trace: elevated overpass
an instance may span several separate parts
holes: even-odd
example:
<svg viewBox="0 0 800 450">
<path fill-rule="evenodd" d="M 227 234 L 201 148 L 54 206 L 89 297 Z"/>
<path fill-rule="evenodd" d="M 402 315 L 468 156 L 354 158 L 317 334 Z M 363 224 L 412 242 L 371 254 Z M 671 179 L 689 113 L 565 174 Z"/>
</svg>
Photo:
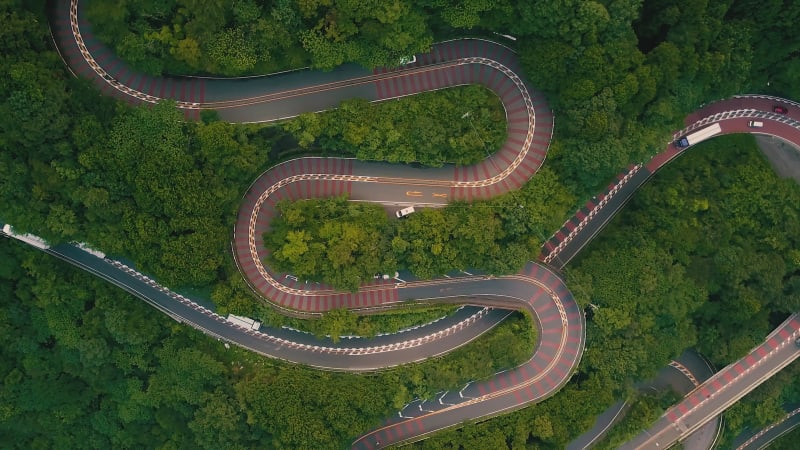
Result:
<svg viewBox="0 0 800 450">
<path fill-rule="evenodd" d="M 720 414 L 767 379 L 800 357 L 800 348 L 794 342 L 800 335 L 800 313 L 795 313 L 788 318 L 766 338 L 764 342 L 755 348 L 744 357 L 722 369 L 687 395 L 683 400 L 669 409 L 649 428 L 621 447 L 622 450 L 647 449 L 665 449 L 683 440 L 700 427 Z"/>
</svg>

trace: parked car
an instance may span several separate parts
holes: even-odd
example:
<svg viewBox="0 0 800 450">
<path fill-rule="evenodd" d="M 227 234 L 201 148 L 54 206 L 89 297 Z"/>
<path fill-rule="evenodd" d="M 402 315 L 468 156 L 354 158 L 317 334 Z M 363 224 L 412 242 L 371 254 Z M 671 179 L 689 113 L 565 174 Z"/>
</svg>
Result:
<svg viewBox="0 0 800 450">
<path fill-rule="evenodd" d="M 774 106 L 773 107 L 773 112 L 781 114 L 786 114 L 788 113 L 788 109 L 785 107 L 780 105 L 776 105 Z"/>
<path fill-rule="evenodd" d="M 413 206 L 411 207 L 405 208 L 400 210 L 396 212 L 396 217 L 399 218 L 404 218 L 411 214 L 415 212 L 415 208 Z"/>
</svg>

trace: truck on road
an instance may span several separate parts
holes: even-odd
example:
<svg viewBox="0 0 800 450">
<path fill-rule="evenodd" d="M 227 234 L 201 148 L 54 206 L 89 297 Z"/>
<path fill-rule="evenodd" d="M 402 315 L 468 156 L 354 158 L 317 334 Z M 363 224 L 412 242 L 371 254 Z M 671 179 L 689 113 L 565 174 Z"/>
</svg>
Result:
<svg viewBox="0 0 800 450">
<path fill-rule="evenodd" d="M 692 145 L 694 145 L 722 132 L 719 123 L 714 123 L 712 125 L 682 137 L 675 141 L 675 146 L 679 148 L 686 148 Z"/>
<path fill-rule="evenodd" d="M 251 319 L 246 317 L 229 314 L 227 317 L 227 321 L 237 325 L 246 329 L 257 331 L 260 330 L 261 322 Z"/>
</svg>

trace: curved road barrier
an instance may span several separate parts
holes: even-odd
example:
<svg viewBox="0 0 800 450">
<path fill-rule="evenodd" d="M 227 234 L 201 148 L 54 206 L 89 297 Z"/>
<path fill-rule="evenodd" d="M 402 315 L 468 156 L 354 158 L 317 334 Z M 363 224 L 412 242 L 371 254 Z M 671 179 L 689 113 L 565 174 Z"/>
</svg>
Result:
<svg viewBox="0 0 800 450">
<path fill-rule="evenodd" d="M 553 131 L 553 117 L 543 97 L 532 90 L 517 72 L 519 64 L 513 52 L 499 44 L 474 38 L 437 43 L 431 52 L 417 56 L 417 62 L 400 70 L 369 70 L 349 65 L 327 73 L 300 71 L 269 76 L 228 79 L 151 77 L 133 72 L 92 36 L 91 27 L 82 17 L 79 0 L 59 0 L 51 12 L 54 41 L 72 71 L 90 79 L 106 93 L 134 104 L 151 103 L 167 98 L 174 99 L 188 118 L 197 118 L 202 109 L 217 109 L 222 119 L 234 122 L 267 122 L 334 107 L 342 100 L 355 97 L 378 101 L 461 84 L 482 84 L 496 93 L 506 109 L 508 139 L 498 153 L 471 167 L 448 166 L 421 171 L 408 167 L 335 158 L 301 158 L 277 165 L 260 176 L 245 194 L 234 231 L 232 247 L 238 266 L 253 289 L 287 311 L 317 314 L 340 306 L 367 312 L 392 307 L 412 299 L 426 299 L 529 311 L 541 337 L 529 362 L 482 382 L 470 383 L 458 392 L 446 392 L 433 401 L 415 401 L 381 427 L 357 439 L 354 448 L 374 448 L 415 439 L 468 420 L 489 417 L 511 411 L 548 397 L 566 383 L 580 360 L 584 344 L 584 316 L 563 281 L 545 265 L 530 262 L 519 274 L 510 276 L 469 276 L 417 282 L 377 281 L 365 284 L 357 293 L 341 293 L 324 286 L 306 285 L 289 274 L 275 273 L 262 262 L 267 255 L 260 237 L 268 228 L 278 200 L 348 194 L 352 200 L 367 200 L 393 206 L 440 206 L 450 201 L 486 198 L 521 187 L 543 164 Z M 362 348 L 328 348 L 236 326 L 191 300 L 170 292 L 133 270 L 69 245 L 44 250 L 79 265 L 140 296 L 172 317 L 217 337 L 271 357 L 344 370 L 365 370 L 364 358 L 374 358 L 370 364 L 385 367 L 421 358 L 416 345 L 429 344 L 423 358 L 464 344 L 439 336 L 365 352 Z M 631 165 L 608 189 L 593 199 L 543 247 L 540 260 L 560 269 L 592 239 L 644 182 L 684 150 L 670 145 L 646 164 Z M 782 100 L 767 97 L 746 96 L 716 103 L 703 110 L 681 135 L 709 124 L 719 124 L 722 134 L 752 131 L 742 127 L 748 117 L 759 117 L 767 123 L 760 132 L 800 143 L 800 132 L 795 118 L 771 113 L 762 105 Z M 453 333 L 458 339 L 470 334 Z"/>
</svg>

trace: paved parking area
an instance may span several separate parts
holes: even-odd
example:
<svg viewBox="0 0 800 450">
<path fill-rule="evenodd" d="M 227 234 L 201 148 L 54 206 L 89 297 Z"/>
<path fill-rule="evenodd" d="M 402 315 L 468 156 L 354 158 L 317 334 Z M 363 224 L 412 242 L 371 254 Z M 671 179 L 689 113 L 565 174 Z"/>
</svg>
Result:
<svg viewBox="0 0 800 450">
<path fill-rule="evenodd" d="M 765 136 L 756 136 L 756 141 L 761 151 L 766 157 L 778 175 L 785 178 L 792 178 L 800 184 L 800 149 L 792 144 L 777 137 Z"/>
</svg>

